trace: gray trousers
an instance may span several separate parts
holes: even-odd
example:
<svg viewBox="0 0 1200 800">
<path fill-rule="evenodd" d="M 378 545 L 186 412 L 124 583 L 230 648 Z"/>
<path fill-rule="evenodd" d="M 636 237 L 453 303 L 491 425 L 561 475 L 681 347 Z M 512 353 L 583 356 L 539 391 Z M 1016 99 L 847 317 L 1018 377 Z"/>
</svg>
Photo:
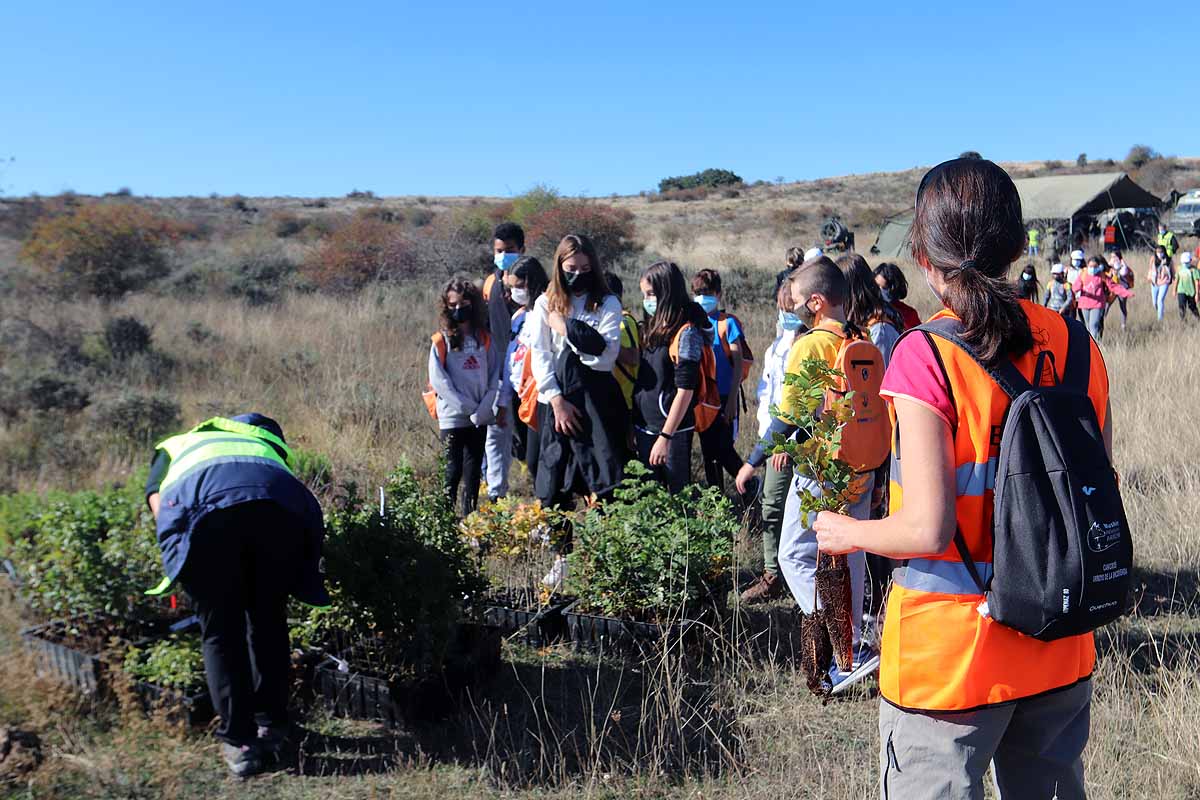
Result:
<svg viewBox="0 0 1200 800">
<path fill-rule="evenodd" d="M 1005 800 L 1084 800 L 1086 796 L 1081 755 L 1089 737 L 1092 684 L 1090 679 L 1068 689 L 972 712 L 938 714 L 903 711 L 882 700 L 880 704 L 880 788 L 882 800 L 983 800 L 984 776 L 991 764 L 997 793 Z"/>
<path fill-rule="evenodd" d="M 514 429 L 511 412 L 504 428 L 494 424 L 487 427 L 485 447 L 485 477 L 489 497 L 502 497 L 507 496 L 509 489 L 508 475 L 512 460 L 512 449 Z"/>
<path fill-rule="evenodd" d="M 812 613 L 815 606 L 815 579 L 818 551 L 816 535 L 811 526 L 812 522 L 801 512 L 798 492 L 804 491 L 818 496 L 822 491 L 818 482 L 796 472 L 786 499 L 778 556 L 780 569 L 796 601 L 804 613 Z M 865 587 L 865 553 L 857 551 L 848 555 L 848 564 L 851 574 L 853 641 L 856 647 L 860 641 Z M 849 516 L 861 520 L 869 519 L 874 476 L 868 478 L 863 496 L 849 510 Z"/>
<path fill-rule="evenodd" d="M 788 494 L 792 485 L 792 470 L 790 466 L 783 471 L 776 470 L 772 465 L 772 460 L 767 460 L 762 495 L 762 528 L 764 571 L 778 576 L 780 572 L 779 559 L 780 540 Z"/>
</svg>

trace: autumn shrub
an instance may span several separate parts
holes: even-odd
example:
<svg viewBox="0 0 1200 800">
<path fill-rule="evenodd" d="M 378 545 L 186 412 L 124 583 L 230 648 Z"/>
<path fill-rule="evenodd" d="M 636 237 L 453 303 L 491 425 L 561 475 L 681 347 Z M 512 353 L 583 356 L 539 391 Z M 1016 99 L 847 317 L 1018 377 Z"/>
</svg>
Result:
<svg viewBox="0 0 1200 800">
<path fill-rule="evenodd" d="M 635 239 L 634 215 L 629 211 L 605 204 L 582 200 L 565 200 L 527 219 L 526 230 L 527 248 L 540 256 L 550 257 L 564 235 L 572 233 L 587 235 L 595 245 L 599 256 L 606 265 L 614 265 L 637 253 L 641 249 Z"/>
<path fill-rule="evenodd" d="M 34 225 L 22 248 L 22 256 L 42 271 L 55 277 L 65 290 L 110 299 L 141 288 L 167 273 L 167 250 L 186 232 L 183 226 L 135 205 L 123 203 L 81 205 L 73 213 L 46 218 Z"/>
<path fill-rule="evenodd" d="M 301 268 L 301 275 L 319 289 L 337 292 L 354 292 L 373 281 L 397 279 L 412 268 L 414 261 L 412 245 L 401 227 L 370 216 L 355 216 L 336 229 L 329 237 L 320 244 Z"/>
</svg>

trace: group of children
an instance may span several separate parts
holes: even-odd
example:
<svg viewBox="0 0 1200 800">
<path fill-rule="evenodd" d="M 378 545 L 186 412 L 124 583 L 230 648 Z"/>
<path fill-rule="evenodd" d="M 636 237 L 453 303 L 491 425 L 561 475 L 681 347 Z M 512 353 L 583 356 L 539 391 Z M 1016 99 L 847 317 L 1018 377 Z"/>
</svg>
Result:
<svg viewBox="0 0 1200 800">
<path fill-rule="evenodd" d="M 1050 282 L 1042 293 L 1033 263 L 1026 265 L 1017 283 L 1021 297 L 1084 323 L 1093 337 L 1098 340 L 1103 336 L 1106 317 L 1115 304 L 1122 316 L 1121 329 L 1126 329 L 1128 316 L 1128 301 L 1134 294 L 1135 272 L 1125 260 L 1120 250 L 1114 250 L 1106 256 L 1099 254 L 1087 257 L 1081 249 L 1071 252 L 1069 267 L 1058 262 L 1052 266 Z M 1146 277 L 1158 321 L 1163 320 L 1167 297 L 1174 284 L 1181 321 L 1186 321 L 1189 314 L 1200 320 L 1200 312 L 1197 308 L 1197 294 L 1200 287 L 1200 271 L 1192 252 L 1182 251 L 1178 271 L 1174 266 L 1165 246 L 1160 244 L 1155 249 Z"/>
<path fill-rule="evenodd" d="M 701 269 L 688 282 L 678 264 L 665 260 L 649 265 L 640 276 L 641 321 L 622 307 L 622 281 L 605 269 L 587 236 L 564 236 L 549 266 L 526 254 L 521 227 L 505 222 L 493 234 L 495 269 L 479 290 L 470 280 L 452 279 L 442 290 L 439 329 L 432 337 L 426 400 L 440 427 L 446 458 L 446 490 L 466 515 L 475 509 L 482 476 L 493 499 L 508 493 L 508 473 L 514 456 L 526 463 L 537 498 L 550 507 L 570 508 L 578 497 L 590 502 L 609 498 L 630 459 L 636 458 L 674 492 L 690 482 L 694 433 L 699 439 L 706 483 L 717 487 L 730 475 L 745 506 L 762 497 L 764 570 L 741 595 L 748 604 L 779 598 L 790 588 L 802 610 L 811 611 L 817 554 L 815 534 L 800 508 L 798 491 L 820 492 L 820 484 L 796 471 L 784 455 L 770 455 L 777 435 L 794 436 L 797 430 L 771 414 L 773 408 L 794 415 L 802 402 L 782 379 L 809 358 L 823 358 L 833 367 L 845 341 L 870 342 L 880 376 L 902 331 L 921 322 L 915 310 L 903 302 L 909 288 L 903 272 L 893 263 L 871 268 L 859 254 L 846 254 L 835 262 L 817 250 L 791 249 L 776 281 L 777 335 L 765 353 L 757 393 L 759 443 L 744 461 L 735 448 L 744 383 L 755 359 L 739 319 L 724 310 L 722 280 L 717 270 Z M 887 482 L 885 455 L 862 474 L 850 512 L 859 519 L 882 515 Z M 861 553 L 851 558 L 853 602 L 863 608 L 867 558 Z M 554 586 L 566 575 L 568 543 L 545 581 Z M 869 647 L 857 647 L 856 662 L 869 667 L 878 661 Z M 889 566 L 881 563 L 871 573 L 884 580 Z M 861 620 L 854 614 L 857 645 Z"/>
</svg>

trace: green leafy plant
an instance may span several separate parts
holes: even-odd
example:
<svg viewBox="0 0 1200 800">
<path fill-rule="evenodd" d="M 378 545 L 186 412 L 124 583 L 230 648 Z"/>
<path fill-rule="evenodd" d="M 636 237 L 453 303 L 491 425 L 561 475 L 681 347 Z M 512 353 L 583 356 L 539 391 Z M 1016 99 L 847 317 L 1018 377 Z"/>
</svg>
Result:
<svg viewBox="0 0 1200 800">
<path fill-rule="evenodd" d="M 464 607 L 473 604 L 486 587 L 466 544 L 459 537 L 457 521 L 444 492 L 422 488 L 410 467 L 402 466 L 391 475 L 385 488 L 385 508 L 381 515 L 376 498 L 364 497 L 351 485 L 326 516 L 325 560 L 327 583 L 334 601 L 329 609 L 304 609 L 292 631 L 293 639 L 303 646 L 346 652 L 352 648 L 371 651 L 373 669 L 395 674 L 440 668 Z"/>
<path fill-rule="evenodd" d="M 205 674 L 199 634 L 185 634 L 175 633 L 166 638 L 141 646 L 131 646 L 125 651 L 124 668 L 131 679 L 189 692 L 203 688 L 205 681 Z"/>
<path fill-rule="evenodd" d="M 617 489 L 613 499 L 588 512 L 575 524 L 575 549 L 571 556 L 570 591 L 578 596 L 585 610 L 646 621 L 662 621 L 674 614 L 696 611 L 716 590 L 728 584 L 734 536 L 740 525 L 729 500 L 717 488 L 690 486 L 676 495 L 652 478 L 644 466 L 633 462 L 627 468 L 627 477 Z"/>
<path fill-rule="evenodd" d="M 845 425 L 853 416 L 852 391 L 829 400 L 844 375 L 822 359 L 807 359 L 801 364 L 799 373 L 785 373 L 784 382 L 799 405 L 798 413 L 791 413 L 772 405 L 770 410 L 772 415 L 800 429 L 799 441 L 788 439 L 779 434 L 775 435 L 773 453 L 786 453 L 799 472 L 817 481 L 825 490 L 818 496 L 803 490 L 799 494 L 802 511 L 807 514 L 823 511 L 843 511 L 853 498 L 854 471 L 837 457 Z"/>
<path fill-rule="evenodd" d="M 35 611 L 51 618 L 100 613 L 135 619 L 149 619 L 158 616 L 160 600 L 142 594 L 160 581 L 162 572 L 153 519 L 134 487 L 100 492 L 57 493 L 42 499 L 7 503 L 3 519 L 6 537 L 12 537 L 9 552 L 22 581 L 22 591 Z"/>
</svg>

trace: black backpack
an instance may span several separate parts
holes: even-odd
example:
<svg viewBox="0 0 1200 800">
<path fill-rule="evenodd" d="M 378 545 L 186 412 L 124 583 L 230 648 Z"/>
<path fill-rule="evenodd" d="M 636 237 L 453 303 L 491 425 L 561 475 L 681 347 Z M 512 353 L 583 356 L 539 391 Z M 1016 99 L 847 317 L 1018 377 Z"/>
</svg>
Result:
<svg viewBox="0 0 1200 800">
<path fill-rule="evenodd" d="M 1002 428 L 994 494 L 993 535 L 993 575 L 987 584 L 981 579 L 960 530 L 954 534 L 958 554 L 985 598 L 988 612 L 993 620 L 1044 641 L 1087 633 L 1124 615 L 1132 579 L 1133 559 L 1132 540 L 1115 473 L 1108 456 L 1094 407 L 1087 393 L 1090 376 L 1090 336 L 1080 323 L 1066 319 L 1069 337 L 1066 364 L 1059 383 L 1052 352 L 1039 353 L 1034 375 L 1039 384 L 1047 373 L 1055 383 L 1049 386 L 1031 385 L 1007 358 L 995 367 L 985 367 L 961 336 L 961 321 L 942 318 L 915 328 L 954 343 L 980 365 L 1011 399 Z"/>
</svg>

